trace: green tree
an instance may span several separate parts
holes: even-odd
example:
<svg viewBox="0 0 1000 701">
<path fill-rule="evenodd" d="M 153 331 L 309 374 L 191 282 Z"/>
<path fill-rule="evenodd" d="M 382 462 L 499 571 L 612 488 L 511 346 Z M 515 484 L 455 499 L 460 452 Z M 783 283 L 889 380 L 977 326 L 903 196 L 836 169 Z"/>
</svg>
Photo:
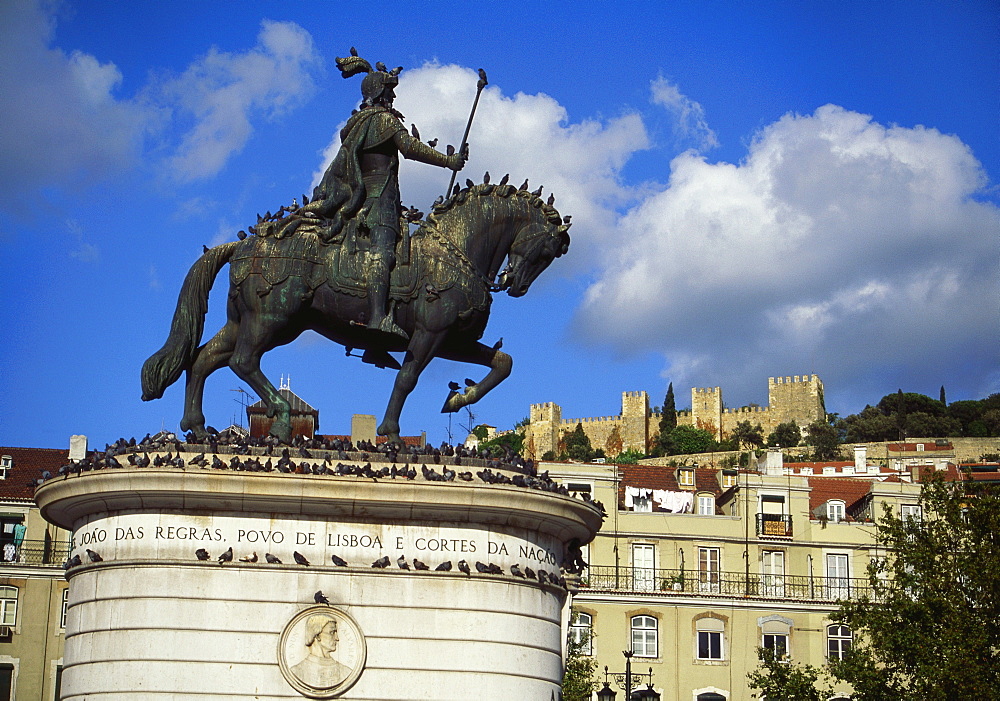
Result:
<svg viewBox="0 0 1000 701">
<path fill-rule="evenodd" d="M 589 461 L 593 456 L 593 450 L 589 438 L 583 430 L 582 423 L 578 423 L 574 431 L 567 435 L 565 439 L 565 451 L 568 457 L 573 460 L 583 462 Z"/>
<path fill-rule="evenodd" d="M 634 450 L 629 450 L 618 453 L 613 459 L 613 462 L 620 465 L 625 464 L 638 464 L 639 460 L 645 457 L 644 453 Z"/>
<path fill-rule="evenodd" d="M 672 381 L 668 386 L 661 414 L 659 425 L 659 431 L 655 447 L 655 452 L 661 454 L 670 454 L 669 449 L 667 444 L 669 435 L 673 429 L 677 427 L 677 421 L 675 399 Z"/>
<path fill-rule="evenodd" d="M 820 682 L 831 678 L 828 670 L 804 664 L 792 664 L 788 660 L 778 658 L 772 649 L 758 648 L 758 656 L 761 661 L 760 667 L 748 674 L 749 688 L 761 692 L 752 694 L 752 698 L 777 699 L 784 701 L 825 701 L 833 695 L 833 685 L 827 681 Z"/>
<path fill-rule="evenodd" d="M 747 420 L 737 422 L 730 436 L 735 445 L 735 449 L 739 450 L 745 447 L 761 447 L 764 445 L 763 428 L 759 422 L 754 426 Z"/>
<path fill-rule="evenodd" d="M 583 654 L 589 641 L 570 637 L 567 642 L 567 659 L 562 682 L 562 701 L 590 701 L 597 684 L 595 677 L 597 662 L 594 657 Z"/>
<path fill-rule="evenodd" d="M 796 447 L 801 441 L 802 436 L 801 430 L 795 421 L 779 423 L 774 430 L 768 437 L 768 444 L 777 446 L 781 448 Z"/>
<path fill-rule="evenodd" d="M 839 448 L 840 444 L 839 435 L 835 427 L 824 421 L 815 421 L 808 426 L 806 432 L 806 443 L 812 447 L 813 459 L 818 460 L 832 460 L 839 456 Z"/>
<path fill-rule="evenodd" d="M 716 448 L 717 444 L 712 433 L 706 430 L 687 425 L 678 425 L 668 435 L 668 454 L 687 454 L 708 452 Z"/>
<path fill-rule="evenodd" d="M 838 428 L 845 432 L 845 441 L 850 443 L 873 442 L 892 440 L 898 437 L 898 430 L 894 420 L 875 407 L 867 406 L 858 414 L 850 415 L 838 422 Z"/>
<path fill-rule="evenodd" d="M 850 655 L 828 666 L 833 678 L 853 686 L 852 700 L 865 701 L 1000 699 L 1000 589 L 1000 485 L 968 481 L 947 482 L 940 473 L 934 473 L 921 485 L 921 517 L 902 519 L 887 504 L 875 526 L 875 544 L 886 557 L 872 562 L 867 572 L 872 594 L 844 601 L 830 619 L 849 627 L 855 635 Z M 782 684 L 800 683 L 803 677 L 764 664 L 750 678 L 768 684 L 767 698 L 799 698 L 782 694 Z"/>
</svg>

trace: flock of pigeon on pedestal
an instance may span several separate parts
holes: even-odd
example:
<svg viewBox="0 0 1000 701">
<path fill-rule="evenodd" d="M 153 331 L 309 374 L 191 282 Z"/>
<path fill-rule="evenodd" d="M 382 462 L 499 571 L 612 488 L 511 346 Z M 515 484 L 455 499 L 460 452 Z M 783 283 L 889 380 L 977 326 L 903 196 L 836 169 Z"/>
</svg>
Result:
<svg viewBox="0 0 1000 701">
<path fill-rule="evenodd" d="M 592 500 L 589 493 L 576 494 L 550 479 L 547 471 L 539 474 L 533 462 L 508 451 L 501 459 L 460 446 L 442 444 L 440 448 L 407 446 L 401 451 L 388 443 L 376 446 L 366 440 L 355 444 L 343 439 L 296 438 L 290 446 L 270 437 L 260 439 L 215 433 L 200 444 L 190 434 L 185 444 L 173 434 L 161 434 L 154 438 L 148 434 L 141 441 L 121 439 L 79 461 L 72 461 L 61 467 L 55 476 L 45 470 L 30 486 L 37 487 L 52 479 L 65 479 L 98 470 L 132 468 L 196 468 L 248 472 L 274 472 L 301 475 L 351 476 L 371 480 L 422 480 L 436 482 L 481 482 L 491 485 L 509 485 L 580 498 L 603 516 L 607 514 L 601 502 Z M 510 566 L 510 574 L 519 578 L 565 587 L 565 579 L 562 575 L 515 565 Z M 471 577 L 473 565 L 477 573 L 487 575 L 505 575 L 503 569 L 497 564 L 459 560 L 456 564 L 459 571 Z M 411 565 L 403 555 L 395 562 L 400 570 L 452 571 L 453 561 L 444 561 L 432 568 L 414 557 Z M 570 544 L 566 572 L 577 572 L 584 564 L 579 556 L 580 547 Z M 231 547 L 216 558 L 220 564 L 233 562 L 234 553 Z M 387 555 L 370 564 L 374 568 L 387 568 L 392 564 Z M 206 561 L 213 558 L 204 548 L 195 550 L 197 560 Z M 293 557 L 297 565 L 307 566 L 311 564 L 301 553 L 294 552 Z M 81 556 L 77 555 L 66 562 L 67 569 L 83 564 Z M 265 553 L 265 563 L 275 565 L 283 563 L 272 553 Z M 334 554 L 331 558 L 333 566 L 350 567 L 346 561 Z M 256 563 L 259 556 L 255 553 L 239 558 L 239 562 Z M 90 562 L 103 561 L 97 552 L 86 549 Z M 372 466 L 372 460 L 383 465 L 377 469 Z M 419 472 L 413 465 L 419 463 Z"/>
</svg>

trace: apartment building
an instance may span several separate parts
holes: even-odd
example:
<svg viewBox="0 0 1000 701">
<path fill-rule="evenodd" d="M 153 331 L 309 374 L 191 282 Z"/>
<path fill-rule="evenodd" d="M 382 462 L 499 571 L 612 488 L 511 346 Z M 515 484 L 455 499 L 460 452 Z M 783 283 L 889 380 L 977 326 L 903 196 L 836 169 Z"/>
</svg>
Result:
<svg viewBox="0 0 1000 701">
<path fill-rule="evenodd" d="M 866 567 L 875 556 L 873 519 L 885 503 L 902 516 L 919 514 L 919 485 L 910 481 L 910 475 L 866 464 L 862 453 L 858 465 L 781 465 L 780 452 L 750 472 L 701 467 L 544 463 L 541 467 L 575 491 L 588 491 L 609 510 L 603 529 L 583 553 L 588 563 L 572 605 L 576 615 L 569 634 L 588 641 L 587 650 L 598 662 L 600 689 L 607 673 L 608 687 L 625 699 L 625 651 L 631 651 L 632 688 L 660 695 L 662 701 L 713 701 L 751 698 L 746 675 L 758 665 L 757 648 L 767 647 L 814 666 L 845 653 L 852 643 L 852 631 L 829 620 L 838 599 L 854 597 L 867 591 Z"/>
</svg>

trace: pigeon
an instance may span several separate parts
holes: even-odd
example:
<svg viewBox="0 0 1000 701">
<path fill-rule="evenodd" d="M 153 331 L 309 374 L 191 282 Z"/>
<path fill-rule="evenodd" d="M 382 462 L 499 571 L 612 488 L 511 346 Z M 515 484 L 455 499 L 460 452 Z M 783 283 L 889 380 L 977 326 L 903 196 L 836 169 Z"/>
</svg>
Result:
<svg viewBox="0 0 1000 701">
<path fill-rule="evenodd" d="M 380 71 L 381 72 L 387 72 L 387 69 L 384 63 L 380 62 L 376 62 L 376 70 Z"/>
<path fill-rule="evenodd" d="M 502 337 L 494 344 L 493 349 L 495 350 L 499 350 L 502 348 L 503 344 L 503 337 Z"/>
<path fill-rule="evenodd" d="M 266 562 L 270 564 L 282 564 L 281 560 L 275 556 L 269 553 L 265 553 L 265 558 Z"/>
<path fill-rule="evenodd" d="M 210 250 L 209 247 L 203 244 L 203 254 L 207 254 Z"/>
<path fill-rule="evenodd" d="M 550 194 L 549 198 L 547 199 L 546 204 L 550 207 L 554 205 L 555 199 L 555 198 L 554 194 Z"/>
<path fill-rule="evenodd" d="M 411 124 L 411 133 L 413 137 L 414 138 L 419 140 L 421 138 L 418 130 L 416 125 L 415 124 Z"/>
<path fill-rule="evenodd" d="M 452 565 L 451 561 L 447 561 L 443 562 L 436 567 L 435 566 L 435 571 L 452 571 Z"/>
<path fill-rule="evenodd" d="M 238 239 L 242 241 L 242 240 L 246 239 L 247 235 L 247 234 L 244 230 L 240 230 L 237 234 Z"/>
<path fill-rule="evenodd" d="M 539 197 L 542 195 L 543 187 L 539 186 L 536 190 L 531 193 L 534 197 Z"/>
<path fill-rule="evenodd" d="M 302 555 L 299 552 L 295 551 L 293 553 L 293 558 L 296 563 L 300 565 L 306 566 L 310 565 L 309 561 Z"/>
<path fill-rule="evenodd" d="M 91 562 L 100 562 L 104 559 L 96 552 L 90 549 L 86 549 L 86 552 Z"/>
<path fill-rule="evenodd" d="M 255 563 L 259 560 L 256 552 L 253 552 L 251 556 L 240 557 L 241 562 L 251 563 Z"/>
<path fill-rule="evenodd" d="M 528 187 L 529 180 L 526 178 L 524 182 L 522 184 L 519 189 L 523 191 L 527 191 Z"/>
<path fill-rule="evenodd" d="M 409 564 L 407 563 L 404 555 L 401 555 L 397 560 L 397 564 L 399 568 L 405 570 L 409 570 L 410 568 Z"/>
<path fill-rule="evenodd" d="M 468 189 L 474 188 L 475 184 L 472 180 L 467 178 L 465 182 Z"/>
<path fill-rule="evenodd" d="M 471 570 L 468 563 L 463 559 L 458 562 L 458 567 L 460 571 L 468 575 L 471 575 Z"/>
<path fill-rule="evenodd" d="M 74 567 L 80 566 L 82 563 L 81 557 L 79 555 L 75 555 L 67 561 L 65 565 L 65 569 L 70 569 Z"/>
<path fill-rule="evenodd" d="M 488 171 L 487 170 L 484 174 L 483 180 L 484 184 L 489 184 L 490 182 L 490 175 Z"/>
<path fill-rule="evenodd" d="M 480 573 L 488 574 L 491 571 L 489 566 L 478 561 L 475 564 L 476 570 Z"/>
<path fill-rule="evenodd" d="M 509 173 L 504 175 L 500 182 L 500 186 L 507 185 L 507 184 L 509 180 Z"/>
<path fill-rule="evenodd" d="M 206 561 L 210 559 L 209 553 L 204 548 L 200 548 L 195 551 L 196 558 L 200 561 Z"/>
<path fill-rule="evenodd" d="M 331 554 L 331 559 L 334 565 L 341 567 L 345 567 L 349 565 L 345 560 L 339 557 L 335 554 Z"/>
<path fill-rule="evenodd" d="M 389 566 L 390 562 L 388 556 L 384 556 L 372 563 L 371 567 L 376 568 L 385 568 Z"/>
<path fill-rule="evenodd" d="M 526 567 L 525 569 L 525 573 L 528 579 L 535 579 L 536 575 L 536 574 L 530 567 Z"/>
<path fill-rule="evenodd" d="M 218 560 L 220 563 L 231 562 L 233 558 L 233 550 L 230 546 L 229 549 L 218 557 Z"/>
<path fill-rule="evenodd" d="M 419 560 L 414 557 L 413 564 L 415 570 L 420 570 L 425 571 L 430 569 L 428 565 Z"/>
<path fill-rule="evenodd" d="M 455 391 L 457 392 L 460 388 L 459 384 L 456 382 L 452 381 L 448 383 L 449 388 L 451 391 Z"/>
<path fill-rule="evenodd" d="M 465 384 L 467 387 L 471 387 L 475 385 L 476 381 L 469 378 L 465 378 L 464 380 Z"/>
<path fill-rule="evenodd" d="M 314 595 L 314 602 L 317 604 L 330 604 L 329 599 L 325 596 L 321 590 L 317 590 Z"/>
<path fill-rule="evenodd" d="M 435 148 L 438 142 L 438 138 L 434 138 L 434 139 L 428 141 L 427 143 L 430 147 Z"/>
<path fill-rule="evenodd" d="M 515 576 L 523 579 L 526 575 L 522 572 L 517 564 L 513 564 L 510 569 L 511 574 Z"/>
<path fill-rule="evenodd" d="M 351 46 L 353 47 L 350 47 L 350 55 L 356 57 L 358 56 L 358 53 L 355 47 Z"/>
</svg>

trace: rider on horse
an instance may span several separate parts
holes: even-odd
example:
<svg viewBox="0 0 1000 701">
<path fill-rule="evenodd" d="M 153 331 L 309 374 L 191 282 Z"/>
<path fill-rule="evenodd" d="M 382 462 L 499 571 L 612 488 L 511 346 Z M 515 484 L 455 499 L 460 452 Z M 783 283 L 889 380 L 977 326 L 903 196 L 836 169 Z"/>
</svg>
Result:
<svg viewBox="0 0 1000 701">
<path fill-rule="evenodd" d="M 447 156 L 409 134 L 401 121 L 402 115 L 392 108 L 400 67 L 387 72 L 384 65 L 377 63 L 375 70 L 352 49 L 350 57 L 335 59 L 344 79 L 365 71 L 361 87 L 363 102 L 341 131 L 341 147 L 313 193 L 312 202 L 304 208 L 330 220 L 329 238 L 337 236 L 344 227 L 353 227 L 355 234 L 368 237 L 369 246 L 365 265 L 369 312 L 367 325 L 369 329 L 407 339 L 407 335 L 395 322 L 387 308 L 390 275 L 395 263 L 395 247 L 400 238 L 401 203 L 398 180 L 399 156 L 458 171 L 464 167 L 467 157 L 465 151 Z"/>
</svg>

